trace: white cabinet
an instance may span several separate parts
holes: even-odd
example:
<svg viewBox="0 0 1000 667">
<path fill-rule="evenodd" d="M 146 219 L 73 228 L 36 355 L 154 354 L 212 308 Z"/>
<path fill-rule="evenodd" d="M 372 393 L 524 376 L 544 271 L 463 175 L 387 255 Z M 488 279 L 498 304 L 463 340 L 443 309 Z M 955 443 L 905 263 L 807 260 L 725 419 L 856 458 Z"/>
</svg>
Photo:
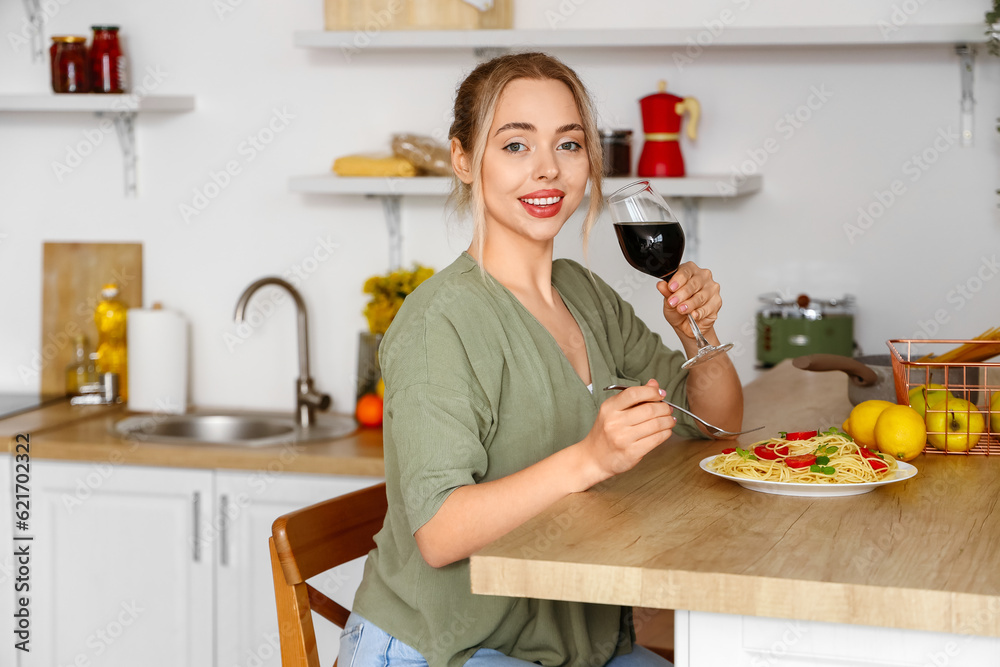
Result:
<svg viewBox="0 0 1000 667">
<path fill-rule="evenodd" d="M 282 514 L 326 499 L 351 492 L 381 482 L 377 478 L 294 474 L 275 472 L 248 473 L 235 471 L 217 471 L 216 476 L 216 518 L 212 528 L 216 534 L 217 582 L 217 666 L 252 665 L 259 667 L 280 667 L 278 632 L 269 552 L 267 542 L 273 521 Z M 360 559 L 314 578 L 309 583 L 349 609 L 361 578 L 364 560 Z M 324 619 L 313 614 L 321 664 L 332 664 L 338 653 L 340 630 Z"/>
<path fill-rule="evenodd" d="M 31 464 L 32 481 L 31 653 L 13 652 L 11 640 L 0 642 L 0 665 L 27 667 L 191 667 L 280 666 L 279 642 L 267 538 L 274 520 L 283 513 L 380 482 L 378 478 L 285 473 L 280 471 L 240 472 L 130 466 L 101 462 L 35 460 Z M 349 608 L 361 579 L 361 560 L 315 578 L 312 584 Z M 322 618 L 314 617 L 323 663 L 332 663 L 339 648 L 339 630 Z M 12 614 L 9 549 L 4 549 L 0 578 L 6 577 L 0 597 L 0 616 L 6 638 Z M 0 510 L 11 517 L 9 474 L 0 483 Z M 12 544 L 10 520 L 1 522 L 0 541 Z"/>
<path fill-rule="evenodd" d="M 1000 638 L 929 632 L 889 628 L 698 612 L 676 611 L 675 616 L 675 663 L 677 667 L 717 667 L 722 664 L 731 667 L 812 667 L 818 665 L 842 667 L 863 667 L 887 665 L 902 667 L 925 667 L 931 665 L 955 667 L 981 667 L 1000 664 Z"/>
<path fill-rule="evenodd" d="M 32 651 L 17 656 L 22 667 L 86 666 L 129 667 L 140 665 L 191 667 L 211 666 L 214 628 L 212 549 L 199 538 L 211 518 L 213 473 L 208 471 L 123 466 L 105 462 L 67 462 L 36 459 L 32 461 L 32 590 Z"/>
</svg>

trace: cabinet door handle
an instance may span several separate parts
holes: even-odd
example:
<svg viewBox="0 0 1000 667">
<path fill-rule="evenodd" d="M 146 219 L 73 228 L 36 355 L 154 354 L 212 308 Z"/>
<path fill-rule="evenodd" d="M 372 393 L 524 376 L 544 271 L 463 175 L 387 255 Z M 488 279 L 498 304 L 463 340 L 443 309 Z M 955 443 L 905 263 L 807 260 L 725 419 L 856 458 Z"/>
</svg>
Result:
<svg viewBox="0 0 1000 667">
<path fill-rule="evenodd" d="M 220 566 L 228 566 L 228 536 L 227 532 L 228 524 L 228 496 L 224 494 L 220 498 L 220 517 L 219 521 L 220 527 Z"/>
<path fill-rule="evenodd" d="M 201 555 L 200 534 L 200 512 L 201 496 L 200 492 L 196 491 L 193 494 L 193 559 L 196 563 L 200 562 Z"/>
</svg>

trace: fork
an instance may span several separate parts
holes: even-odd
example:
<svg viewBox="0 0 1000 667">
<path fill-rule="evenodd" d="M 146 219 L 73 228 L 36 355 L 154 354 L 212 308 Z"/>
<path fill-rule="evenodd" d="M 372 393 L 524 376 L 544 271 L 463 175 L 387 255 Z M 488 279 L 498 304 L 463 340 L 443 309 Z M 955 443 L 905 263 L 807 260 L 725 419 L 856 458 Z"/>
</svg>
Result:
<svg viewBox="0 0 1000 667">
<path fill-rule="evenodd" d="M 756 431 L 764 428 L 764 426 L 757 427 L 736 432 L 731 432 L 713 425 L 689 411 L 664 399 L 662 401 L 674 409 L 688 415 L 705 426 L 710 436 L 717 438 L 724 438 Z M 619 391 L 629 388 L 624 385 L 613 384 L 604 388 L 605 391 Z"/>
</svg>

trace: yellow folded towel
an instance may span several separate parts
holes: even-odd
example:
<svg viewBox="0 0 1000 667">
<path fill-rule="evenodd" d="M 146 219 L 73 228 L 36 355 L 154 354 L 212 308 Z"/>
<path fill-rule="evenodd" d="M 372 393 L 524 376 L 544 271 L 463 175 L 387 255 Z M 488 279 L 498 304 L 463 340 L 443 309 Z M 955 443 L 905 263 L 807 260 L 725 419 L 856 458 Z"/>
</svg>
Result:
<svg viewBox="0 0 1000 667">
<path fill-rule="evenodd" d="M 389 155 L 384 156 L 364 154 L 358 154 L 340 157 L 333 162 L 333 172 L 340 176 L 399 177 L 409 177 L 416 176 L 418 172 L 417 168 L 409 161 L 401 157 Z"/>
</svg>

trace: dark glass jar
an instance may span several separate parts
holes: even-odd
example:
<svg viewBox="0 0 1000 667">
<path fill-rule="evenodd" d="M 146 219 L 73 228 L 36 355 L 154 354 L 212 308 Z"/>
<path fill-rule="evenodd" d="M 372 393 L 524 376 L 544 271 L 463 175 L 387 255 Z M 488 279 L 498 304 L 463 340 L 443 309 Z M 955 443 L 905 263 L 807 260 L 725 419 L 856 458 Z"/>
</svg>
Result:
<svg viewBox="0 0 1000 667">
<path fill-rule="evenodd" d="M 85 37 L 75 36 L 57 36 L 52 38 L 54 44 L 50 47 L 52 83 L 53 91 L 57 93 L 85 93 L 90 92 L 89 79 L 89 61 Z"/>
<path fill-rule="evenodd" d="M 49 48 L 50 62 L 50 78 L 53 91 L 56 91 L 57 83 L 56 53 L 59 43 L 66 38 L 63 36 L 52 36 L 52 43 Z"/>
<path fill-rule="evenodd" d="M 632 130 L 600 130 L 604 159 L 604 177 L 629 176 L 631 172 L 631 144 Z"/>
<path fill-rule="evenodd" d="M 120 46 L 117 26 L 98 26 L 92 26 L 93 36 L 90 53 L 91 61 L 91 74 L 92 92 L 117 94 L 124 93 L 126 88 L 125 71 L 125 58 Z"/>
</svg>

